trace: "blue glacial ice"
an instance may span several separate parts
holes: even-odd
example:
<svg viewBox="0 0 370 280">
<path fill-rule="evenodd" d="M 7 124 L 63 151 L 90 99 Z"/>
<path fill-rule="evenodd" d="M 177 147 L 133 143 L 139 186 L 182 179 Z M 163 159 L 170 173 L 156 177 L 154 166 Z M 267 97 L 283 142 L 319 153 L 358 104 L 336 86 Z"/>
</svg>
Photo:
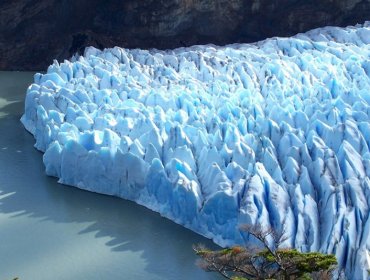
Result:
<svg viewBox="0 0 370 280">
<path fill-rule="evenodd" d="M 370 68 L 370 21 L 362 25 L 344 28 L 328 27 L 315 30 L 289 38 L 273 38 L 253 44 L 237 44 L 220 47 L 206 45 L 165 51 L 115 48 L 100 50 L 91 47 L 86 49 L 85 54 L 60 63 L 54 61 L 45 74 L 35 74 L 34 82 L 27 90 L 24 115 L 21 120 L 27 130 L 35 136 L 37 149 L 44 152 L 43 160 L 48 175 L 58 177 L 60 183 L 87 190 L 133 200 L 184 226 L 212 239 L 220 245 L 244 244 L 247 237 L 240 232 L 240 224 L 255 224 L 287 232 L 288 239 L 283 244 L 305 251 L 318 251 L 336 254 L 340 265 L 350 279 L 367 279 L 366 269 L 370 268 Z"/>
</svg>

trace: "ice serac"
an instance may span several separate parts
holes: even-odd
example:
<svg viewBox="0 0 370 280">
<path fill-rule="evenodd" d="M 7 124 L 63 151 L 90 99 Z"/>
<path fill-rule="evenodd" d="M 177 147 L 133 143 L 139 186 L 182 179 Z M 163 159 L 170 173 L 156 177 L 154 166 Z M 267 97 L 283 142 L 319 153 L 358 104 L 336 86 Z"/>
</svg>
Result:
<svg viewBox="0 0 370 280">
<path fill-rule="evenodd" d="M 22 123 L 36 138 L 35 148 L 45 152 L 43 158 L 47 174 L 58 178 L 61 183 L 96 192 L 117 196 L 135 201 L 166 217 L 214 240 L 221 245 L 242 244 L 251 240 L 238 228 L 242 224 L 258 224 L 288 234 L 284 244 L 305 251 L 317 251 L 336 254 L 340 265 L 350 279 L 366 279 L 370 252 L 370 178 L 370 23 L 344 28 L 327 27 L 289 38 L 274 38 L 253 44 L 238 44 L 219 47 L 208 45 L 164 51 L 114 48 L 102 50 L 87 48 L 84 55 L 59 63 L 55 61 L 44 74 L 36 74 L 34 83 L 28 89 Z"/>
</svg>

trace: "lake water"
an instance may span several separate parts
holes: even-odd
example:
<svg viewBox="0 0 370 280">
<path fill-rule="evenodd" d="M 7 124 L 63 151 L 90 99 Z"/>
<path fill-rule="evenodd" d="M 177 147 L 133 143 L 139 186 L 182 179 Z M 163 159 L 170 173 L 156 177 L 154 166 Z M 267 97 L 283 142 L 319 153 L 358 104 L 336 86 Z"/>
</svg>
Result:
<svg viewBox="0 0 370 280">
<path fill-rule="evenodd" d="M 66 279 L 197 279 L 220 279 L 215 274 L 207 273 L 198 268 L 195 264 L 197 258 L 192 251 L 192 243 L 202 243 L 214 248 L 210 241 L 178 225 L 143 207 L 121 199 L 97 194 L 58 184 L 56 179 L 45 175 L 42 160 L 42 154 L 33 147 L 35 140 L 23 127 L 19 120 L 23 111 L 26 88 L 33 81 L 33 73 L 25 72 L 0 72 L 0 279 L 5 280 L 17 277 L 21 280 Z"/>
</svg>

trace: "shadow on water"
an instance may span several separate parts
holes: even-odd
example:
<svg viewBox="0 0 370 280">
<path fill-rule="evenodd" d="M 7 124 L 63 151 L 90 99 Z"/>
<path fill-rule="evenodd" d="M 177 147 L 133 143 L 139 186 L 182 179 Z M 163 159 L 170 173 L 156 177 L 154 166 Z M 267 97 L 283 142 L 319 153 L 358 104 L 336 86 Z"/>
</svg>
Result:
<svg viewBox="0 0 370 280">
<path fill-rule="evenodd" d="M 42 159 L 42 154 L 33 147 L 34 139 L 23 127 L 19 120 L 23 111 L 25 93 L 28 84 L 32 81 L 32 73 L 18 73 L 0 72 L 0 97 L 3 103 L 0 107 L 0 164 L 0 278 L 9 277 L 9 272 L 16 276 L 18 271 L 8 271 L 11 263 L 13 268 L 25 266 L 28 260 L 18 256 L 23 253 L 18 241 L 23 239 L 35 242 L 34 246 L 40 247 L 32 250 L 49 251 L 50 258 L 56 258 L 57 254 L 69 254 L 62 250 L 65 240 L 93 236 L 92 241 L 86 245 L 93 251 L 98 242 L 109 248 L 108 258 L 117 254 L 122 254 L 122 263 L 119 267 L 109 264 L 109 259 L 104 261 L 108 263 L 101 272 L 97 267 L 85 267 L 86 271 L 100 271 L 96 275 L 96 279 L 102 279 L 100 273 L 108 278 L 118 275 L 120 279 L 144 279 L 151 275 L 150 279 L 217 279 L 216 275 L 204 272 L 195 266 L 196 257 L 192 251 L 192 243 L 202 243 L 212 247 L 216 247 L 210 241 L 186 229 L 135 203 L 117 198 L 97 194 L 58 184 L 56 179 L 45 175 Z M 48 223 L 62 231 L 54 236 L 47 236 L 49 231 L 32 230 L 38 227 L 44 227 Z M 135 268 L 134 259 L 130 260 L 125 252 L 137 252 L 145 265 Z M 89 254 L 85 252 L 83 265 L 88 263 Z M 14 240 L 6 245 L 2 244 L 1 240 Z M 56 238 L 55 242 L 47 241 L 48 238 Z M 70 227 L 77 228 L 75 235 Z M 73 278 L 66 271 L 67 279 Z M 56 277 L 59 275 L 49 275 L 50 279 Z M 57 271 L 49 267 L 51 273 Z M 80 274 L 76 279 L 82 279 Z M 67 264 L 65 270 L 70 269 Z M 28 237 L 33 234 L 38 236 Z"/>
</svg>

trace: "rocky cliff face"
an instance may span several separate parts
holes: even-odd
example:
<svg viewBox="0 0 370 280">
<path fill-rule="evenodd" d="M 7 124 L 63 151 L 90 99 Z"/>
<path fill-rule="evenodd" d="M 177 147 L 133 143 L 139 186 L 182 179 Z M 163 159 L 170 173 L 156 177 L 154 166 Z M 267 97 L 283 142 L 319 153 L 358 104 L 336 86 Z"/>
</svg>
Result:
<svg viewBox="0 0 370 280">
<path fill-rule="evenodd" d="M 45 70 L 54 58 L 60 60 L 69 57 L 77 52 L 82 52 L 84 47 L 92 45 L 100 48 L 118 46 L 130 48 L 157 48 L 162 49 L 210 43 L 222 45 L 230 43 L 255 41 L 274 36 L 288 36 L 321 26 L 331 25 L 342 26 L 360 23 L 370 19 L 370 0 L 211 0 L 145 0 L 141 1 L 129 0 L 108 0 L 104 1 L 94 0 L 38 0 L 9 0 L 0 2 L 0 70 Z"/>
</svg>

